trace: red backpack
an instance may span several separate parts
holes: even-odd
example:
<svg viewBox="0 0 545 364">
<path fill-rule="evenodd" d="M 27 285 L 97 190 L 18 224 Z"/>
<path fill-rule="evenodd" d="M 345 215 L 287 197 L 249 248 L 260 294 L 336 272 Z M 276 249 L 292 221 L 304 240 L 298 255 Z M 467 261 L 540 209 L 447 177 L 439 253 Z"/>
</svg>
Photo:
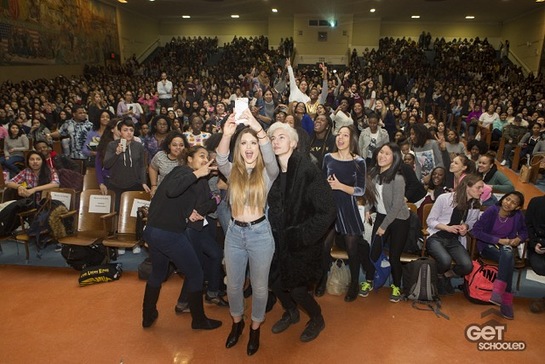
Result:
<svg viewBox="0 0 545 364">
<path fill-rule="evenodd" d="M 491 304 L 489 301 L 491 297 L 493 288 L 493 284 L 497 276 L 498 272 L 497 266 L 489 265 L 485 264 L 479 260 L 473 260 L 473 268 L 472 272 L 464 277 L 463 292 L 467 299 L 471 302 L 477 304 Z"/>
</svg>

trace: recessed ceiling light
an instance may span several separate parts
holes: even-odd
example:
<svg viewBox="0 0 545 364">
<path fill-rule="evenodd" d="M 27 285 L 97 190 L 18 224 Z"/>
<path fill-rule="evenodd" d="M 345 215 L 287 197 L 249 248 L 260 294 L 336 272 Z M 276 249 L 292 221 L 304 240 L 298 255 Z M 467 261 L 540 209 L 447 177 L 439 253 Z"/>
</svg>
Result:
<svg viewBox="0 0 545 364">
<path fill-rule="evenodd" d="M 475 19 L 475 16 L 466 16 L 465 19 Z"/>
<path fill-rule="evenodd" d="M 420 16 L 418 15 L 412 15 L 411 18 L 414 19 L 420 19 Z"/>
<path fill-rule="evenodd" d="M 239 18 L 240 16 L 235 14 L 230 16 L 232 17 L 230 18 Z"/>
<path fill-rule="evenodd" d="M 272 10 L 273 13 L 278 13 L 278 9 L 274 8 Z"/>
<path fill-rule="evenodd" d="M 118 2 L 123 3 L 127 3 L 127 0 L 118 0 Z"/>
<path fill-rule="evenodd" d="M 377 10 L 373 8 L 369 10 L 371 11 L 369 12 L 373 13 Z"/>
<path fill-rule="evenodd" d="M 156 0 L 149 0 L 150 2 L 154 2 Z"/>
<path fill-rule="evenodd" d="M 182 18 L 185 19 L 189 19 L 192 17 L 189 15 L 182 15 Z"/>
<path fill-rule="evenodd" d="M 536 0 L 537 3 L 545 2 L 545 0 Z"/>
</svg>

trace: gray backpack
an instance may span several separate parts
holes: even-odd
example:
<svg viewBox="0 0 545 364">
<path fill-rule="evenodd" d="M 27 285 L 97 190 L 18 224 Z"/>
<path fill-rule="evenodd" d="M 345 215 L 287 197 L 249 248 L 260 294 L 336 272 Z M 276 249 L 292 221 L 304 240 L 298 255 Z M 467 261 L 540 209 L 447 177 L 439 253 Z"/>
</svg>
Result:
<svg viewBox="0 0 545 364">
<path fill-rule="evenodd" d="M 404 295 L 405 299 L 413 301 L 412 306 L 417 309 L 422 310 L 428 310 L 433 311 L 439 317 L 450 318 L 440 311 L 441 303 L 438 295 L 437 282 L 437 270 L 436 263 L 432 258 L 423 257 L 406 264 L 403 268 L 403 281 Z"/>
</svg>

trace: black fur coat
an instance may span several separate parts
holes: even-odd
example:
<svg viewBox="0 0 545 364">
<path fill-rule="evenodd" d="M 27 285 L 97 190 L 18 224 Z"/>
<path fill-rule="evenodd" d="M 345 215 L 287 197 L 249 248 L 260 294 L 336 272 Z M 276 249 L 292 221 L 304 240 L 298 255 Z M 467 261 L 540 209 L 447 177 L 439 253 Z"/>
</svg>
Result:
<svg viewBox="0 0 545 364">
<path fill-rule="evenodd" d="M 286 191 L 282 191 L 280 174 L 275 180 L 268 195 L 269 210 L 268 215 L 275 239 L 276 249 L 271 270 L 271 281 L 275 281 L 280 276 L 283 289 L 290 289 L 306 285 L 319 279 L 322 273 L 322 239 L 336 218 L 336 209 L 331 189 L 322 173 L 309 159 L 304 157 L 299 152 L 294 151 L 288 162 L 286 178 Z"/>
</svg>

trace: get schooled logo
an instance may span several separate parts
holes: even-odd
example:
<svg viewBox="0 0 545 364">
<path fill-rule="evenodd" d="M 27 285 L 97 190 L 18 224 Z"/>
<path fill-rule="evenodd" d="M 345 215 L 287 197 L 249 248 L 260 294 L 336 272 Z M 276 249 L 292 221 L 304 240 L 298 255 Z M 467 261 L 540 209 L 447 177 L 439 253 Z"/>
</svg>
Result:
<svg viewBox="0 0 545 364">
<path fill-rule="evenodd" d="M 475 343 L 479 351 L 524 351 L 526 348 L 526 343 L 523 341 L 509 341 L 506 335 L 507 329 L 507 325 L 492 319 L 482 324 L 473 323 L 466 327 L 465 332 L 465 336 L 468 341 Z M 497 309 L 492 309 L 482 312 L 481 319 L 491 314 L 495 314 L 501 316 Z"/>
</svg>

